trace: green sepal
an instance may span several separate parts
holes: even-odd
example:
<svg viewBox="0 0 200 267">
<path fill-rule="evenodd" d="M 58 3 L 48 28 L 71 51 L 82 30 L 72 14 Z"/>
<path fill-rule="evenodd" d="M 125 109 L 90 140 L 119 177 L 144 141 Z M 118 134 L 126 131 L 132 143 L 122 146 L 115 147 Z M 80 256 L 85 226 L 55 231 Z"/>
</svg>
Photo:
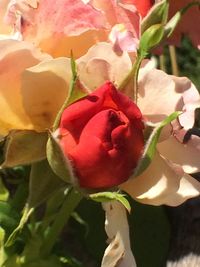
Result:
<svg viewBox="0 0 200 267">
<path fill-rule="evenodd" d="M 196 5 L 200 7 L 200 2 L 198 1 L 194 1 L 196 2 L 192 2 L 187 5 L 178 11 L 168 22 L 165 26 L 165 37 L 168 38 L 170 37 L 176 28 L 176 27 L 181 20 L 183 15 L 188 11 L 191 7 Z"/>
<path fill-rule="evenodd" d="M 147 29 L 153 25 L 158 24 L 166 24 L 168 16 L 169 6 L 169 4 L 167 0 L 163 0 L 154 5 L 151 9 L 149 13 L 145 17 L 142 21 L 141 28 L 141 33 L 144 33 Z"/>
<path fill-rule="evenodd" d="M 48 137 L 48 136 L 47 132 L 43 132 L 39 133 L 33 130 L 12 130 L 5 139 L 3 151 L 3 162 L 1 166 L 2 168 L 18 166 L 19 165 L 24 165 L 39 161 L 45 158 L 46 156 L 46 145 Z"/>
<path fill-rule="evenodd" d="M 59 134 L 57 134 L 58 129 L 55 133 L 49 133 L 49 138 L 47 144 L 47 158 L 50 165 L 54 173 L 58 176 L 63 180 L 68 183 L 72 182 L 74 180 L 74 176 L 72 167 L 69 160 L 64 154 L 59 144 Z"/>
<path fill-rule="evenodd" d="M 83 87 L 80 82 L 78 78 L 77 69 L 76 63 L 73 57 L 72 52 L 71 55 L 71 66 L 72 78 L 70 82 L 69 90 L 68 95 L 66 99 L 58 113 L 55 120 L 53 127 L 53 131 L 57 131 L 55 130 L 59 127 L 60 121 L 60 119 L 64 110 L 71 104 L 76 101 L 82 98 L 88 94 L 88 92 Z"/>
<path fill-rule="evenodd" d="M 121 194 L 117 192 L 100 192 L 98 193 L 90 194 L 89 197 L 91 199 L 94 201 L 102 203 L 103 202 L 107 202 L 115 200 L 120 202 L 127 210 L 130 214 L 131 208 L 131 207 L 127 199 L 126 199 L 124 194 Z"/>
<path fill-rule="evenodd" d="M 166 118 L 156 127 L 155 127 L 150 136 L 146 144 L 143 155 L 142 156 L 134 173 L 134 176 L 137 176 L 141 174 L 142 172 L 146 170 L 146 169 L 150 164 L 155 154 L 156 150 L 156 146 L 158 142 L 161 132 L 164 127 L 169 124 L 179 116 L 183 112 L 174 112 Z"/>
<path fill-rule="evenodd" d="M 161 24 L 154 24 L 145 31 L 142 35 L 140 41 L 139 49 L 138 52 L 140 56 L 145 57 L 147 56 L 151 49 L 152 49 L 158 45 L 163 40 L 164 34 L 164 26 Z"/>
</svg>

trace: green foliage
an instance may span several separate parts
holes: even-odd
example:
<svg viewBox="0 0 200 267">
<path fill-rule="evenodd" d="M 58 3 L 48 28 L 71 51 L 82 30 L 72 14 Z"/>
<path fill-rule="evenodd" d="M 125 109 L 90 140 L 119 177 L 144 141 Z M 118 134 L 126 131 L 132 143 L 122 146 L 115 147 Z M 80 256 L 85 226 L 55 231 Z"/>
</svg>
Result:
<svg viewBox="0 0 200 267">
<path fill-rule="evenodd" d="M 134 255 L 137 263 L 137 267 L 160 267 L 165 266 L 168 250 L 170 235 L 170 227 L 168 219 L 166 215 L 165 208 L 161 206 L 159 207 L 144 205 L 130 200 L 132 208 L 132 212 L 129 217 L 130 231 L 130 237 L 132 241 L 132 246 Z"/>
<path fill-rule="evenodd" d="M 8 199 L 9 195 L 9 193 L 7 189 L 4 185 L 1 178 L 0 179 L 0 201 L 6 201 Z"/>
<path fill-rule="evenodd" d="M 195 48 L 194 47 L 191 42 L 188 38 L 183 38 L 181 46 L 176 48 L 177 56 L 177 61 L 179 68 L 181 76 L 185 76 L 191 79 L 193 82 L 197 87 L 197 89 L 200 89 L 200 74 L 199 76 L 200 70 L 200 53 L 199 49 Z M 169 71 L 170 71 L 169 66 L 169 61 L 167 61 Z M 165 54 L 167 54 L 166 51 L 165 49 Z"/>
<path fill-rule="evenodd" d="M 157 207 L 140 204 L 129 198 L 128 200 L 131 205 L 131 212 L 129 216 L 130 233 L 130 237 L 132 244 L 133 251 L 137 261 L 138 267 L 159 267 L 164 266 L 167 253 L 170 235 L 170 229 L 168 219 L 166 215 L 164 207 Z M 72 218 L 70 222 L 70 228 L 73 235 L 73 240 L 72 244 L 66 243 L 66 249 L 76 256 L 83 263 L 83 267 L 85 267 L 89 261 L 93 260 L 92 267 L 100 266 L 100 264 L 106 245 L 106 237 L 104 229 L 104 213 L 99 204 L 92 201 L 87 201 L 86 199 L 82 201 L 77 210 L 78 214 L 87 224 L 87 230 L 84 225 L 79 223 Z M 79 252 L 77 256 L 76 252 L 77 248 Z"/>
<path fill-rule="evenodd" d="M 43 160 L 43 161 L 33 164 L 31 168 L 29 187 L 29 194 L 27 203 L 28 203 L 29 208 L 34 208 L 38 206 L 49 198 L 49 196 L 55 192 L 63 186 L 64 184 L 61 179 L 57 176 L 55 174 L 50 167 L 47 161 L 48 160 Z"/>
</svg>

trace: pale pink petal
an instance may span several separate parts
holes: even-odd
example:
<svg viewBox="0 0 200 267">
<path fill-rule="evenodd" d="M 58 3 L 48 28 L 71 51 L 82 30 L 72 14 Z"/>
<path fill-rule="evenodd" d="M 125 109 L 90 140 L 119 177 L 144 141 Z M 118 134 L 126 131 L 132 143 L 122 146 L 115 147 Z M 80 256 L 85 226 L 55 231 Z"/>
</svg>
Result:
<svg viewBox="0 0 200 267">
<path fill-rule="evenodd" d="M 145 74 L 139 77 L 139 87 L 138 104 L 143 114 L 149 118 L 154 122 L 158 122 L 162 120 L 171 113 L 175 111 L 178 103 L 181 98 L 181 94 L 177 93 L 175 89 L 176 87 L 175 83 L 169 75 L 160 70 L 153 69 L 149 71 Z"/>
<path fill-rule="evenodd" d="M 186 200 L 190 198 L 198 196 L 200 193 L 200 183 L 189 175 L 184 173 L 181 168 L 169 162 L 162 157 L 157 153 L 156 154 L 150 166 L 139 176 L 134 178 L 129 179 L 126 183 L 120 185 L 120 188 L 125 191 L 131 196 L 138 201 L 146 204 L 155 205 L 160 205 L 164 204 L 172 206 L 178 206 Z"/>
<path fill-rule="evenodd" d="M 158 122 L 162 120 L 167 116 L 176 111 L 184 111 L 184 115 L 182 115 L 181 120 L 182 126 L 186 127 L 190 126 L 194 124 L 194 111 L 199 105 L 199 94 L 197 90 L 189 79 L 185 77 L 177 77 L 169 75 L 164 72 L 160 70 L 154 69 L 149 70 L 148 63 L 147 65 L 148 71 L 145 71 L 145 65 L 141 70 L 139 77 L 139 87 L 138 104 L 142 112 L 150 121 L 154 122 Z M 186 119 L 188 115 L 189 119 Z"/>
<path fill-rule="evenodd" d="M 173 80 L 177 83 L 176 84 L 177 91 L 183 91 L 183 92 L 182 96 L 184 105 L 182 109 L 184 112 L 183 114 L 179 116 L 179 120 L 180 124 L 185 128 L 183 129 L 189 129 L 193 127 L 195 120 L 195 109 L 199 108 L 200 106 L 200 96 L 198 91 L 192 82 L 188 79 L 184 77 L 180 78 L 173 76 L 172 75 Z"/>
<path fill-rule="evenodd" d="M 101 267 L 109 267 L 113 266 L 118 267 L 136 267 L 136 263 L 133 255 L 131 249 L 129 234 L 129 227 L 125 207 L 120 203 L 116 201 L 102 203 L 105 211 L 106 217 L 105 224 L 105 228 L 108 238 L 109 246 L 106 248 L 101 265 Z"/>
<path fill-rule="evenodd" d="M 171 137 L 164 141 L 158 144 L 157 147 L 158 151 L 166 158 L 172 161 L 177 164 L 181 165 L 183 169 L 186 173 L 195 173 L 200 171 L 200 138 L 196 137 L 198 138 L 198 147 L 194 146 L 197 144 L 192 140 L 191 139 L 188 143 L 184 144 L 178 141 L 175 137 L 171 136 Z"/>
<path fill-rule="evenodd" d="M 80 79 L 83 83 L 89 90 L 93 90 L 101 85 L 106 81 L 109 80 L 115 83 L 116 86 L 118 86 L 126 76 L 131 69 L 132 65 L 131 61 L 127 53 L 125 52 L 117 54 L 113 51 L 111 44 L 107 43 L 98 43 L 98 44 L 90 48 L 87 54 L 77 60 Z"/>
<path fill-rule="evenodd" d="M 174 33 L 173 34 L 170 39 L 170 42 L 176 44 L 180 44 L 181 36 L 185 35 L 189 36 L 195 46 L 199 47 L 200 45 L 200 26 L 199 28 L 200 22 L 200 10 L 198 6 L 193 6 L 184 14 Z M 188 4 L 192 2 L 191 0 L 171 0 L 169 1 L 170 5 L 169 14 L 171 18 L 178 10 L 179 10 L 184 7 Z"/>
<path fill-rule="evenodd" d="M 51 58 L 48 56 L 43 54 L 28 43 L 11 40 L 1 40 L 0 43 L 0 104 L 1 108 L 0 117 L 0 134 L 7 134 L 9 130 L 14 129 L 33 129 L 34 127 L 28 117 L 24 109 L 22 100 L 21 89 L 21 75 L 25 69 L 39 63 L 39 62 Z"/>
</svg>

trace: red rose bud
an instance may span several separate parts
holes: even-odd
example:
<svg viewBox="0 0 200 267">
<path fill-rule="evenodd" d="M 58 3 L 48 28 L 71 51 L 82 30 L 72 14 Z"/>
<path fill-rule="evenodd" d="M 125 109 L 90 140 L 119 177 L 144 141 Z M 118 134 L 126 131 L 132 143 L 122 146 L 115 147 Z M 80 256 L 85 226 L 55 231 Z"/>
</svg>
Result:
<svg viewBox="0 0 200 267">
<path fill-rule="evenodd" d="M 106 82 L 104 85 L 97 89 L 91 94 L 70 105 L 66 108 L 61 117 L 59 132 L 60 136 L 60 144 L 64 154 L 69 158 L 71 162 L 78 180 L 79 186 L 85 188 L 106 188 L 118 185 L 127 180 L 133 172 L 141 155 L 144 146 L 142 114 L 137 106 L 130 98 L 116 90 L 115 86 L 110 82 Z"/>
</svg>

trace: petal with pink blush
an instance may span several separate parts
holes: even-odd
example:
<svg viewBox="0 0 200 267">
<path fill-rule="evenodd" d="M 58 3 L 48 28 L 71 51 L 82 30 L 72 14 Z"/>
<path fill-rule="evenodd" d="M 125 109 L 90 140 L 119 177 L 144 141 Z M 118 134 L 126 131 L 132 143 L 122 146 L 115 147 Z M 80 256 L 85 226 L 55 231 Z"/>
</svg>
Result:
<svg viewBox="0 0 200 267">
<path fill-rule="evenodd" d="M 184 173 L 181 168 L 169 162 L 159 155 L 159 153 L 156 153 L 154 159 L 150 165 L 140 176 L 130 179 L 126 182 L 120 185 L 119 187 L 126 192 L 131 196 L 138 201 L 146 204 L 155 205 L 164 205 L 175 206 L 179 205 L 188 199 L 194 197 L 198 196 L 200 193 L 200 183 L 189 175 Z"/>
<path fill-rule="evenodd" d="M 117 24 L 123 24 L 127 30 L 131 32 L 135 38 L 139 39 L 140 33 L 140 17 L 138 12 L 135 6 L 132 2 L 111 0 L 110 1 L 104 0 L 92 0 L 91 2 L 94 7 L 102 11 L 108 22 L 110 26 L 111 27 L 112 27 Z"/>
<path fill-rule="evenodd" d="M 108 80 L 115 83 L 116 86 L 120 84 L 127 74 L 131 69 L 132 65 L 131 61 L 128 55 L 129 54 L 125 52 L 118 54 L 116 54 L 113 49 L 111 44 L 105 43 L 98 43 L 98 44 L 90 48 L 87 54 L 77 60 L 78 66 L 78 70 L 80 79 L 83 83 L 89 90 L 93 90 L 98 87 L 102 85 L 104 82 Z"/>
<path fill-rule="evenodd" d="M 140 34 L 140 17 L 135 7 L 132 3 L 121 3 L 115 0 L 108 1 L 102 0 L 95 1 L 69 0 L 43 0 L 37 3 L 37 1 L 25 0 L 11 0 L 7 15 L 7 20 L 13 25 L 16 30 L 20 31 L 24 39 L 30 41 L 55 57 L 62 56 L 69 56 L 72 48 L 76 58 L 84 54 L 91 46 L 100 41 L 108 41 L 109 33 L 114 25 L 122 23 L 125 27 L 127 33 L 125 37 L 120 36 L 121 49 L 131 50 L 136 48 L 129 42 L 133 41 L 133 44 L 138 41 Z"/>
<path fill-rule="evenodd" d="M 132 33 L 133 32 L 128 31 L 123 24 L 116 24 L 112 29 L 109 35 L 109 40 L 113 43 L 115 51 L 121 52 L 122 51 L 132 52 L 136 52 L 138 47 L 139 41 L 137 38 L 136 39 Z"/>
<path fill-rule="evenodd" d="M 21 42 L 12 40 L 1 40 L 0 43 L 0 104 L 1 108 L 0 119 L 0 134 L 7 134 L 9 130 L 14 129 L 35 129 L 32 123 L 27 115 L 23 105 L 23 102 L 21 92 L 21 75 L 25 69 L 37 64 L 41 61 L 49 59 L 50 57 L 42 53 L 35 48 L 30 44 L 25 42 Z"/>
<path fill-rule="evenodd" d="M 60 56 L 69 55 L 72 48 L 76 57 L 81 55 L 81 50 L 83 54 L 90 46 L 102 38 L 105 40 L 104 32 L 107 26 L 106 21 L 101 11 L 97 10 L 90 5 L 86 5 L 80 0 L 43 0 L 39 2 L 36 9 L 34 5 L 30 5 L 30 1 L 24 0 L 16 0 L 10 6 L 7 17 L 10 22 L 16 26 L 16 21 L 14 21 L 16 14 L 21 14 L 22 20 L 23 22 L 20 27 L 20 30 L 23 36 L 24 40 L 30 41 L 42 48 L 42 50 L 51 54 L 54 56 Z M 68 37 L 70 37 L 68 41 Z"/>
</svg>

